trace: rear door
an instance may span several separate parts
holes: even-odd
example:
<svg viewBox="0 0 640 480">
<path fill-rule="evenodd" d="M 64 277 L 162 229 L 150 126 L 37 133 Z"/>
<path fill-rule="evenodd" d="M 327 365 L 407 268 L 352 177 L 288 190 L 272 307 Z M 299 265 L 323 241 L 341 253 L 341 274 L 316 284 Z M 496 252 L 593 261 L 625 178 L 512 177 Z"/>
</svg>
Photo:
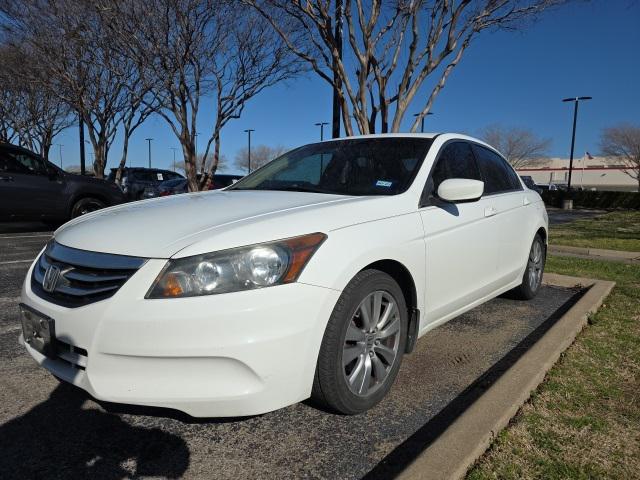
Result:
<svg viewBox="0 0 640 480">
<path fill-rule="evenodd" d="M 437 189 L 441 182 L 450 178 L 467 178 L 480 180 L 481 176 L 470 143 L 456 140 L 445 144 L 442 148 L 427 181 L 421 202 L 420 214 L 422 219 L 425 234 L 426 254 L 426 286 L 425 303 L 426 307 L 425 320 L 430 323 L 440 320 L 453 314 L 494 291 L 497 265 L 497 251 L 494 239 L 494 220 L 487 210 L 488 204 L 484 197 L 476 201 L 452 204 L 438 199 Z"/>
<path fill-rule="evenodd" d="M 485 187 L 483 198 L 488 202 L 488 207 L 494 218 L 494 242 L 499 252 L 498 261 L 497 280 L 505 284 L 515 281 L 522 273 L 522 269 L 526 262 L 531 240 L 524 238 L 532 228 L 527 224 L 528 216 L 524 208 L 529 201 L 517 175 L 510 165 L 497 153 L 483 146 L 474 143 L 473 147 Z"/>
</svg>

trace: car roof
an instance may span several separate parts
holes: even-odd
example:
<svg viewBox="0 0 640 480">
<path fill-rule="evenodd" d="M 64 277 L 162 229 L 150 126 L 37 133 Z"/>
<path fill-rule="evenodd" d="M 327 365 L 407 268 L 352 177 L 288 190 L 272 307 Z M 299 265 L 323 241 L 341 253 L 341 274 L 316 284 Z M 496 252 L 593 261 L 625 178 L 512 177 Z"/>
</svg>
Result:
<svg viewBox="0 0 640 480">
<path fill-rule="evenodd" d="M 0 147 L 13 149 L 21 151 L 27 152 L 34 155 L 40 156 L 38 153 L 28 149 L 19 145 L 14 144 L 0 141 Z"/>
<path fill-rule="evenodd" d="M 464 140 L 473 142 L 486 147 L 494 151 L 502 156 L 502 154 L 492 146 L 482 140 L 465 134 L 453 132 L 427 133 L 388 133 L 374 134 L 358 135 L 325 140 L 319 143 L 334 141 L 340 141 L 358 139 L 389 138 L 420 138 L 434 140 L 438 137 L 445 137 L 445 141 L 450 140 Z"/>
<path fill-rule="evenodd" d="M 348 136 L 337 138 L 333 138 L 325 140 L 322 142 L 338 141 L 358 139 L 383 138 L 418 138 L 433 139 L 442 134 L 438 133 L 381 133 L 379 134 L 368 134 L 360 135 Z"/>
</svg>

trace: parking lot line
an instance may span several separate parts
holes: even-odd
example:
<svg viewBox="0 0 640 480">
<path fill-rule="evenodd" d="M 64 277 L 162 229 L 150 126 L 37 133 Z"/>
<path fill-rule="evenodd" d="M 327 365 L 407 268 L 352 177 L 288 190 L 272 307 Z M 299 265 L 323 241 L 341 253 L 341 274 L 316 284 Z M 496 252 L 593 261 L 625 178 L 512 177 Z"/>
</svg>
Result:
<svg viewBox="0 0 640 480">
<path fill-rule="evenodd" d="M 18 235 L 14 236 L 10 235 L 0 235 L 0 239 L 10 239 L 31 238 L 48 238 L 52 236 L 51 234 L 43 234 L 41 235 Z"/>
<path fill-rule="evenodd" d="M 34 259 L 28 259 L 24 260 L 18 260 L 4 261 L 0 261 L 0 265 L 15 264 L 22 263 L 26 263 L 33 262 Z"/>
</svg>

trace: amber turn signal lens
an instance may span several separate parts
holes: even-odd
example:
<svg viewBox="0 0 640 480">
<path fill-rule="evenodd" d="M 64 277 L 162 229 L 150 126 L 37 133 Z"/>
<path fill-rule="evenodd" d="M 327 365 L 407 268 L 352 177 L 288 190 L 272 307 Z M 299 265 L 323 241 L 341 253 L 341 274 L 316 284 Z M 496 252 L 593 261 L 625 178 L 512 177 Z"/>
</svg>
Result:
<svg viewBox="0 0 640 480">
<path fill-rule="evenodd" d="M 284 283 L 290 283 L 296 280 L 304 267 L 314 253 L 327 237 L 324 233 L 314 233 L 305 236 L 297 237 L 282 241 L 281 244 L 285 246 L 289 249 L 291 257 L 289 268 L 282 281 Z"/>
<path fill-rule="evenodd" d="M 162 292 L 163 297 L 177 297 L 183 294 L 183 290 L 178 279 L 175 274 L 170 273 L 165 277 Z"/>
</svg>

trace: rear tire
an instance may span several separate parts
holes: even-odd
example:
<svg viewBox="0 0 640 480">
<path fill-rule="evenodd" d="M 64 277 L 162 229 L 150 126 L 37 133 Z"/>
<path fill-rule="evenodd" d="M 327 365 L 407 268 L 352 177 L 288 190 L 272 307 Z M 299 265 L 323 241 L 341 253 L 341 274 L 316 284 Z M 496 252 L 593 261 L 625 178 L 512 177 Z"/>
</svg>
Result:
<svg viewBox="0 0 640 480">
<path fill-rule="evenodd" d="M 521 285 L 515 288 L 512 292 L 516 298 L 524 300 L 529 300 L 534 298 L 540 289 L 546 260 L 546 246 L 541 236 L 537 233 L 532 243 L 527 262 L 527 266 L 524 273 Z"/>
<path fill-rule="evenodd" d="M 75 203 L 71 211 L 71 218 L 75 218 L 86 214 L 103 208 L 106 206 L 105 203 L 98 199 L 91 197 L 82 198 Z"/>
<path fill-rule="evenodd" d="M 402 291 L 396 281 L 386 273 L 373 269 L 359 272 L 343 291 L 331 315 L 321 345 L 311 398 L 322 407 L 343 414 L 356 414 L 366 411 L 381 401 L 391 388 L 400 367 L 406 343 L 408 320 L 408 312 Z"/>
</svg>

